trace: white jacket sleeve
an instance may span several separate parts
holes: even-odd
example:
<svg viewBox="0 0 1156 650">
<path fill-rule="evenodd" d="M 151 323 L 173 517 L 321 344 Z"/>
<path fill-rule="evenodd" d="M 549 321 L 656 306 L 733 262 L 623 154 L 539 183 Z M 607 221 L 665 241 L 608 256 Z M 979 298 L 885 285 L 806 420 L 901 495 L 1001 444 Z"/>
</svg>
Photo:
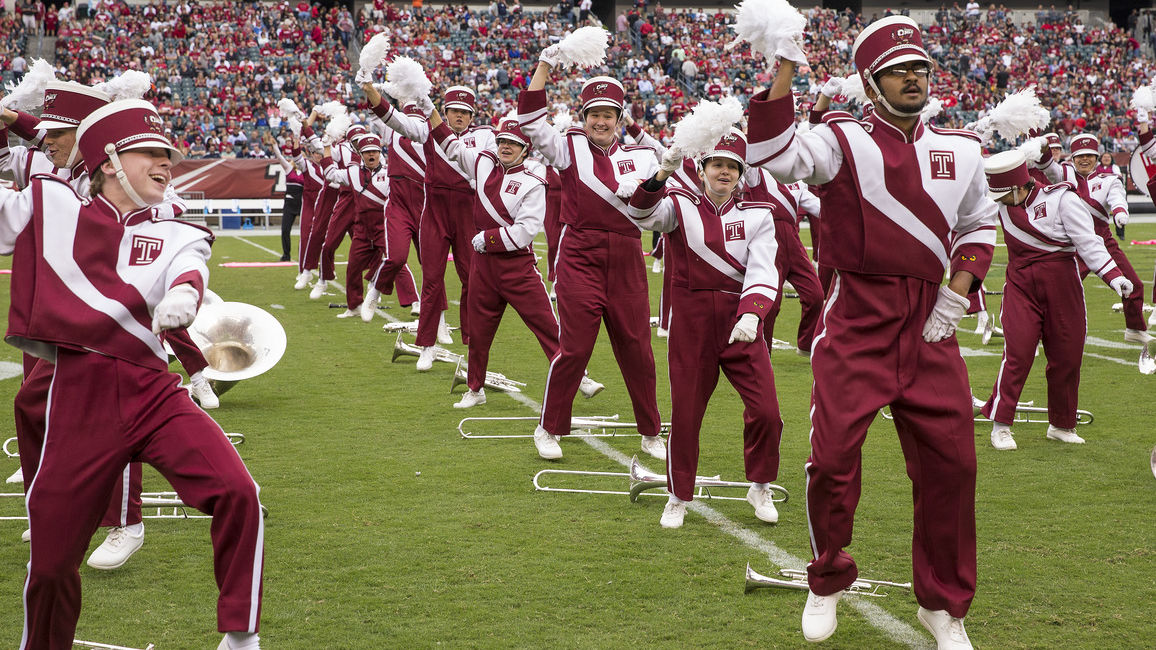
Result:
<svg viewBox="0 0 1156 650">
<path fill-rule="evenodd" d="M 506 246 L 506 251 L 515 251 L 529 246 L 536 236 L 542 230 L 545 212 L 546 185 L 537 185 L 522 199 L 514 216 L 515 224 L 501 228 L 501 240 Z"/>
<path fill-rule="evenodd" d="M 16 241 L 21 232 L 26 228 L 32 217 L 34 207 L 32 194 L 31 190 L 18 191 L 0 187 L 0 255 L 11 255 L 14 250 Z"/>
<path fill-rule="evenodd" d="M 768 211 L 748 240 L 748 253 L 740 304 L 762 295 L 766 297 L 768 306 L 775 301 L 778 292 L 779 274 L 776 264 L 778 248 L 774 227 L 774 221 Z M 766 311 L 760 309 L 749 313 L 757 313 L 761 318 Z M 740 313 L 746 313 L 745 309 L 740 309 Z"/>
<path fill-rule="evenodd" d="M 427 120 L 414 115 L 407 115 L 391 106 L 382 120 L 385 125 L 402 136 L 416 143 L 424 143 L 430 135 L 430 128 Z"/>
<path fill-rule="evenodd" d="M 1101 237 L 1095 233 L 1094 219 L 1089 209 L 1082 199 L 1074 192 L 1066 191 L 1060 200 L 1059 218 L 1064 230 L 1076 249 L 1077 254 L 1087 267 L 1103 279 L 1117 266 L 1107 250 Z"/>
<path fill-rule="evenodd" d="M 821 185 L 830 181 L 835 177 L 843 163 L 843 153 L 833 130 L 823 123 L 804 133 L 799 133 L 793 128 L 773 139 L 758 143 L 752 143 L 748 148 L 748 158 L 771 173 L 778 181 L 788 184 L 800 180 L 811 185 Z"/>
<path fill-rule="evenodd" d="M 540 106 L 535 106 L 528 112 L 524 112 L 529 105 L 540 103 L 537 101 L 527 102 L 525 96 L 529 92 L 523 92 L 523 97 L 519 104 L 519 113 L 517 117 L 520 129 L 530 140 L 532 145 L 537 149 L 548 164 L 560 171 L 566 169 L 572 164 L 568 147 L 568 137 L 558 132 L 546 119 L 545 91 L 537 91 L 541 93 Z"/>
</svg>

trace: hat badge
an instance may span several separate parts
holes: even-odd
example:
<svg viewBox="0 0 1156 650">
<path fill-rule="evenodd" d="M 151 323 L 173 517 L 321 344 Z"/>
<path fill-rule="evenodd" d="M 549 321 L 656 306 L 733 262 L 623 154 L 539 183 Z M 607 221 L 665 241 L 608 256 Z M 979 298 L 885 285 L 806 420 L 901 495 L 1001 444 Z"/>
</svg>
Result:
<svg viewBox="0 0 1156 650">
<path fill-rule="evenodd" d="M 901 27 L 892 32 L 892 39 L 899 43 L 906 43 L 910 41 L 914 34 L 914 30 L 909 27 Z"/>
<path fill-rule="evenodd" d="M 47 93 L 44 97 L 43 106 L 46 110 L 52 108 L 54 103 L 57 98 L 57 93 Z"/>
<path fill-rule="evenodd" d="M 733 145 L 737 138 L 734 134 L 728 134 L 721 137 L 720 143 L 726 145 Z"/>
<path fill-rule="evenodd" d="M 163 122 L 160 117 L 154 114 L 150 114 L 145 117 L 145 122 L 148 129 L 153 132 L 159 134 L 163 134 Z"/>
<path fill-rule="evenodd" d="M 595 93 L 601 94 L 605 92 L 610 85 L 606 82 L 601 82 L 603 83 L 596 84 L 594 89 Z"/>
</svg>

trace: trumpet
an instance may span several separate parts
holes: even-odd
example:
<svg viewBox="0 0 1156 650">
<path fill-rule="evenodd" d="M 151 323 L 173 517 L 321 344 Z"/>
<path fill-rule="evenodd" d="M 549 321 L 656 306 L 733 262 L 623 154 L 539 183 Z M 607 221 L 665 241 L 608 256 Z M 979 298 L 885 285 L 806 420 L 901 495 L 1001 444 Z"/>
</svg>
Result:
<svg viewBox="0 0 1156 650">
<path fill-rule="evenodd" d="M 102 650 L 142 650 L 118 645 L 106 644 L 94 642 L 89 642 L 78 640 L 73 640 L 73 647 L 90 648 Z M 149 643 L 143 650 L 154 650 L 155 644 Z"/>
<path fill-rule="evenodd" d="M 498 391 L 510 393 L 520 393 L 527 384 L 512 380 L 500 373 L 487 371 L 484 381 L 484 386 Z M 467 363 L 465 359 L 460 359 L 456 366 L 450 389 L 451 394 L 458 385 L 468 384 L 467 367 Z"/>
<path fill-rule="evenodd" d="M 547 469 L 539 471 L 532 480 L 536 491 L 548 491 L 593 494 L 627 495 L 632 503 L 642 495 L 663 496 L 661 493 L 649 492 L 650 489 L 666 487 L 666 476 L 651 472 L 642 467 L 636 456 L 632 458 L 629 473 Z M 609 490 L 557 487 L 547 486 L 543 477 L 547 475 L 562 475 L 602 477 L 620 479 L 624 478 L 630 481 L 629 490 Z M 721 481 L 718 476 L 706 477 L 696 476 L 694 498 L 746 501 L 746 497 L 713 495 L 710 488 L 735 488 L 750 489 L 751 482 Z M 771 484 L 770 487 L 774 493 L 772 500 L 777 503 L 786 502 L 789 497 L 788 491 L 780 485 Z"/>
<path fill-rule="evenodd" d="M 417 357 L 421 355 L 422 348 L 413 344 L 405 343 L 402 339 L 403 333 L 399 333 L 394 346 L 391 362 L 395 362 L 400 356 L 410 356 Z M 455 353 L 435 345 L 435 360 L 455 364 L 465 359 L 463 355 Z"/>
<path fill-rule="evenodd" d="M 753 570 L 748 562 L 746 569 L 744 593 L 749 593 L 757 589 L 769 587 L 802 590 L 809 590 L 806 571 L 794 569 L 780 569 L 778 578 L 762 575 Z M 874 597 L 883 597 L 887 595 L 884 589 L 891 588 L 897 588 L 911 590 L 911 583 L 900 583 L 878 580 L 856 579 L 846 590 L 847 594 Z"/>
<path fill-rule="evenodd" d="M 585 431 L 585 433 L 571 433 L 569 437 L 614 437 L 630 435 L 637 436 L 637 423 L 619 421 L 620 416 L 617 414 L 608 416 L 591 416 L 571 417 L 571 431 Z M 458 430 L 461 437 L 469 439 L 498 439 L 533 438 L 533 434 L 484 434 L 466 430 L 467 422 L 506 422 L 539 421 L 539 416 L 503 416 L 501 417 L 465 417 L 458 423 Z M 669 433 L 670 422 L 661 423 L 660 433 Z M 631 432 L 616 433 L 617 431 L 631 428 Z M 592 433 L 600 429 L 603 433 Z"/>
</svg>

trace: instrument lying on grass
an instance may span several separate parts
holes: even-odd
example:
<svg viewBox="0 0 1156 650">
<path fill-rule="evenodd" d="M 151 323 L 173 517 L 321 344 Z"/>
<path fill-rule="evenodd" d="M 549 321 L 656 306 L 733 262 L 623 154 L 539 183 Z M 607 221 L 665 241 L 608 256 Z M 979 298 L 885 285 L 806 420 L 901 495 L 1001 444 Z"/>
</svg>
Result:
<svg viewBox="0 0 1156 650">
<path fill-rule="evenodd" d="M 638 436 L 637 423 L 619 421 L 619 414 L 608 416 L 595 416 L 571 417 L 571 431 L 584 431 L 587 433 L 572 433 L 567 437 L 605 437 Z M 466 417 L 459 422 L 458 431 L 463 438 L 472 439 L 499 439 L 532 438 L 534 434 L 484 434 L 466 430 L 466 422 L 537 422 L 540 418 L 536 416 L 504 416 L 502 417 Z M 669 433 L 670 422 L 660 424 L 660 433 Z M 592 433 L 600 429 L 603 433 Z"/>
<path fill-rule="evenodd" d="M 394 345 L 391 362 L 396 362 L 399 357 L 404 356 L 408 356 L 419 357 L 423 348 L 414 344 L 405 343 L 402 339 L 402 333 L 399 333 Z M 435 360 L 450 363 L 456 364 L 465 359 L 463 355 L 449 351 L 439 346 L 435 346 Z"/>
<path fill-rule="evenodd" d="M 147 519 L 211 519 L 210 515 L 201 513 L 182 502 L 176 492 L 142 492 L 141 496 L 142 506 L 142 518 Z M 0 498 L 20 498 L 22 503 L 25 497 L 23 492 L 17 493 L 0 493 Z M 21 516 L 0 516 L 0 521 L 29 520 L 25 514 Z M 263 517 L 268 518 L 268 508 L 262 504 L 261 508 Z M 149 509 L 156 509 L 151 513 Z"/>
<path fill-rule="evenodd" d="M 250 379 L 266 372 L 277 364 L 286 350 L 287 340 L 285 330 L 278 320 L 265 310 L 250 304 L 235 302 L 224 302 L 217 304 L 202 305 L 195 320 L 188 328 L 189 335 L 200 349 L 209 365 L 201 374 L 209 381 L 217 395 L 222 395 L 242 380 Z"/>
<path fill-rule="evenodd" d="M 498 391 L 510 393 L 520 393 L 527 384 L 512 380 L 500 373 L 487 371 L 484 381 L 484 386 Z M 457 386 L 468 383 L 467 364 L 465 358 L 458 361 L 452 381 L 450 389 L 451 394 Z"/>
<path fill-rule="evenodd" d="M 1047 417 L 1048 411 L 1047 407 L 1034 407 L 1034 400 L 1024 402 L 1018 402 L 1015 410 L 1012 424 L 1023 424 L 1027 423 L 1048 424 L 1049 422 Z M 979 411 L 986 402 L 973 396 L 972 401 L 973 408 L 976 412 L 974 422 L 991 423 L 991 420 L 982 416 Z M 1093 414 L 1089 411 L 1077 408 L 1077 425 L 1090 425 L 1094 419 Z M 889 407 L 885 407 L 880 411 L 885 420 L 894 420 Z"/>
<path fill-rule="evenodd" d="M 415 320 L 413 321 L 407 321 L 387 322 L 382 329 L 388 332 L 404 332 L 412 334 L 416 334 L 418 330 L 418 325 L 419 321 Z M 453 332 L 459 329 L 457 326 L 447 326 L 449 331 Z"/>
<path fill-rule="evenodd" d="M 793 569 L 779 569 L 780 578 L 765 576 L 754 571 L 748 562 L 746 569 L 744 594 L 762 588 L 780 588 L 802 590 L 809 590 L 806 571 Z M 853 595 L 875 597 L 883 597 L 887 595 L 883 590 L 890 588 L 898 588 L 910 591 L 912 587 L 912 583 L 898 583 L 888 581 L 857 579 L 846 590 L 847 595 Z"/>
<path fill-rule="evenodd" d="M 123 646 L 82 641 L 78 640 L 73 640 L 73 647 L 89 648 L 103 650 L 142 650 Z M 154 650 L 155 645 L 150 643 L 142 649 L 145 650 Z"/>
<path fill-rule="evenodd" d="M 1140 373 L 1146 375 L 1156 374 L 1156 355 L 1154 355 L 1152 350 L 1156 345 L 1156 341 L 1150 341 L 1142 347 L 1138 362 L 1138 368 Z"/>
<path fill-rule="evenodd" d="M 640 495 L 664 496 L 668 477 L 650 471 L 642 467 L 636 455 L 631 461 L 629 473 L 547 469 L 539 471 L 532 479 L 536 491 L 547 491 L 594 494 L 628 495 L 631 502 L 636 502 Z M 552 487 L 544 484 L 542 477 L 546 475 L 559 475 L 584 476 L 623 479 L 629 479 L 630 485 L 628 490 L 605 490 L 581 488 Z M 740 488 L 748 491 L 752 483 L 748 481 L 722 481 L 718 476 L 708 477 L 695 476 L 695 498 L 747 501 L 745 496 L 718 496 L 711 494 L 710 488 Z M 789 492 L 780 485 L 770 484 L 770 488 L 773 492 L 772 501 L 776 503 L 786 502 L 789 498 Z M 647 492 L 655 488 L 664 488 L 664 493 Z"/>
<path fill-rule="evenodd" d="M 1150 461 L 1151 467 L 1154 477 L 1156 477 L 1156 447 L 1154 447 L 1151 454 Z"/>
</svg>

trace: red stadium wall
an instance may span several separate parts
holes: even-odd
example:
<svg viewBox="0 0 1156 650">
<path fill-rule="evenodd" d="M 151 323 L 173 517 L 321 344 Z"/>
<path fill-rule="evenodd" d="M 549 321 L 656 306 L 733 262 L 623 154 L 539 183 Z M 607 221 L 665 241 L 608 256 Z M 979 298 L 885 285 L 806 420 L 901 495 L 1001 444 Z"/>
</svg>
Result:
<svg viewBox="0 0 1156 650">
<path fill-rule="evenodd" d="M 173 185 L 178 192 L 200 192 L 207 199 L 242 199 L 283 198 L 285 189 L 285 171 L 276 159 L 188 159 L 173 167 Z"/>
</svg>

